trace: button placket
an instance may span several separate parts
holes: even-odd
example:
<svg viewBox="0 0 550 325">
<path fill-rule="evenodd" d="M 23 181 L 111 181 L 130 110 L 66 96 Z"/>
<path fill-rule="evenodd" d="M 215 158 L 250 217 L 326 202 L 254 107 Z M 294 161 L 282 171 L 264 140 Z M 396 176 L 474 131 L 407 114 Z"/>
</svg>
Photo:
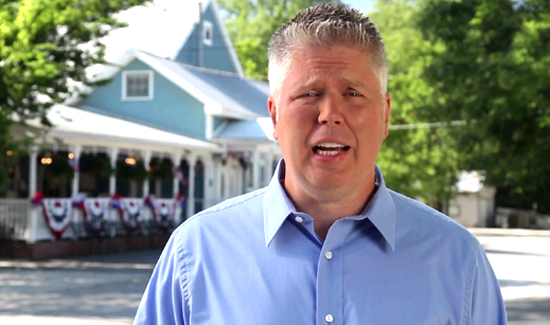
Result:
<svg viewBox="0 0 550 325">
<path fill-rule="evenodd" d="M 343 220 L 339 220 L 333 224 L 328 233 L 323 244 L 319 258 L 318 273 L 318 286 L 317 290 L 318 294 L 318 310 L 317 314 L 318 324 L 342 325 L 344 321 L 343 308 L 343 260 L 343 256 L 342 252 L 344 243 L 351 226 L 350 223 Z"/>
</svg>

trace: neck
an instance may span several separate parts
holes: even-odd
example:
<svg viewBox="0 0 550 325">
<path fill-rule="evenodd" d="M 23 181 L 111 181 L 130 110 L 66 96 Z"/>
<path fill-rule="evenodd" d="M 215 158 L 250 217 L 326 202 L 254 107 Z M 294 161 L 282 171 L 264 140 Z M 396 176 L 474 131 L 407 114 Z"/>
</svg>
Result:
<svg viewBox="0 0 550 325">
<path fill-rule="evenodd" d="M 299 212 L 306 213 L 314 219 L 314 227 L 316 234 L 324 240 L 330 228 L 334 222 L 344 217 L 357 215 L 361 213 L 368 202 L 375 192 L 375 177 L 373 173 L 360 183 L 349 184 L 344 188 L 319 189 L 311 188 L 307 188 L 296 182 L 294 177 L 285 177 L 283 185 L 287 194 Z"/>
</svg>

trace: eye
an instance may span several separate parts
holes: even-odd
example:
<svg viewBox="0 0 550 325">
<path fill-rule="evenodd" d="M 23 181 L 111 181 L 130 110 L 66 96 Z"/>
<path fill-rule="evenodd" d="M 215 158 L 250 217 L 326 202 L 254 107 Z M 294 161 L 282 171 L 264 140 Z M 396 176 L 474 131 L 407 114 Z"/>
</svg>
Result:
<svg viewBox="0 0 550 325">
<path fill-rule="evenodd" d="M 352 97 L 359 97 L 362 95 L 358 92 L 354 91 L 349 91 L 347 94 L 347 96 Z"/>
<path fill-rule="evenodd" d="M 317 96 L 317 93 L 312 91 L 308 92 L 302 95 L 302 97 L 313 97 Z"/>
</svg>

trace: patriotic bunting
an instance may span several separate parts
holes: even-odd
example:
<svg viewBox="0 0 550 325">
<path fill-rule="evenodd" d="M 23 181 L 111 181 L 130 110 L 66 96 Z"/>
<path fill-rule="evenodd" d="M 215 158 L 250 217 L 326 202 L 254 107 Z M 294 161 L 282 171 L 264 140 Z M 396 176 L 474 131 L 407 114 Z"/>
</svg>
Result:
<svg viewBox="0 0 550 325">
<path fill-rule="evenodd" d="M 177 208 L 185 209 L 186 200 L 180 192 L 175 199 L 158 199 L 151 195 L 144 200 L 137 198 L 122 198 L 119 194 L 115 194 L 112 198 L 86 198 L 84 195 L 73 199 L 68 198 L 56 199 L 47 199 L 38 191 L 32 201 L 33 205 L 41 207 L 47 224 L 55 238 L 60 239 L 65 231 L 72 222 L 73 212 L 73 207 L 81 210 L 88 230 L 100 232 L 109 218 L 111 207 L 117 210 L 122 224 L 129 230 L 134 231 L 138 229 L 143 219 L 143 209 L 144 205 L 151 209 L 154 220 L 158 227 L 165 230 L 170 230 L 174 225 Z"/>
<path fill-rule="evenodd" d="M 72 199 L 42 199 L 41 203 L 46 222 L 52 233 L 59 240 L 63 234 L 68 227 L 71 222 L 72 216 Z"/>
<path fill-rule="evenodd" d="M 174 224 L 176 205 L 177 201 L 173 199 L 158 199 L 150 196 L 145 199 L 145 202 L 150 209 L 152 210 L 154 219 L 159 227 L 165 230 L 170 228 Z"/>
<path fill-rule="evenodd" d="M 141 221 L 143 209 L 143 200 L 134 198 L 120 198 L 120 196 L 114 195 L 112 201 L 112 207 L 118 210 L 120 219 L 126 228 L 133 231 L 137 229 Z"/>
<path fill-rule="evenodd" d="M 78 206 L 82 212 L 86 223 L 89 228 L 90 229 L 98 232 L 102 230 L 104 226 L 108 219 L 110 211 L 110 198 L 85 198 Z"/>
</svg>

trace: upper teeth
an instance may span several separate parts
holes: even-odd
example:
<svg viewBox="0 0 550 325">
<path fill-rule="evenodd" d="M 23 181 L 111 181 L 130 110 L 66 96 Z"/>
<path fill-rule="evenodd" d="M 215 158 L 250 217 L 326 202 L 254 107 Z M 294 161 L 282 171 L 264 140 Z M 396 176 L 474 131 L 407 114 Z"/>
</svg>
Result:
<svg viewBox="0 0 550 325">
<path fill-rule="evenodd" d="M 336 148 L 345 147 L 344 145 L 336 143 L 324 142 L 317 145 L 319 147 L 332 148 Z"/>
</svg>

